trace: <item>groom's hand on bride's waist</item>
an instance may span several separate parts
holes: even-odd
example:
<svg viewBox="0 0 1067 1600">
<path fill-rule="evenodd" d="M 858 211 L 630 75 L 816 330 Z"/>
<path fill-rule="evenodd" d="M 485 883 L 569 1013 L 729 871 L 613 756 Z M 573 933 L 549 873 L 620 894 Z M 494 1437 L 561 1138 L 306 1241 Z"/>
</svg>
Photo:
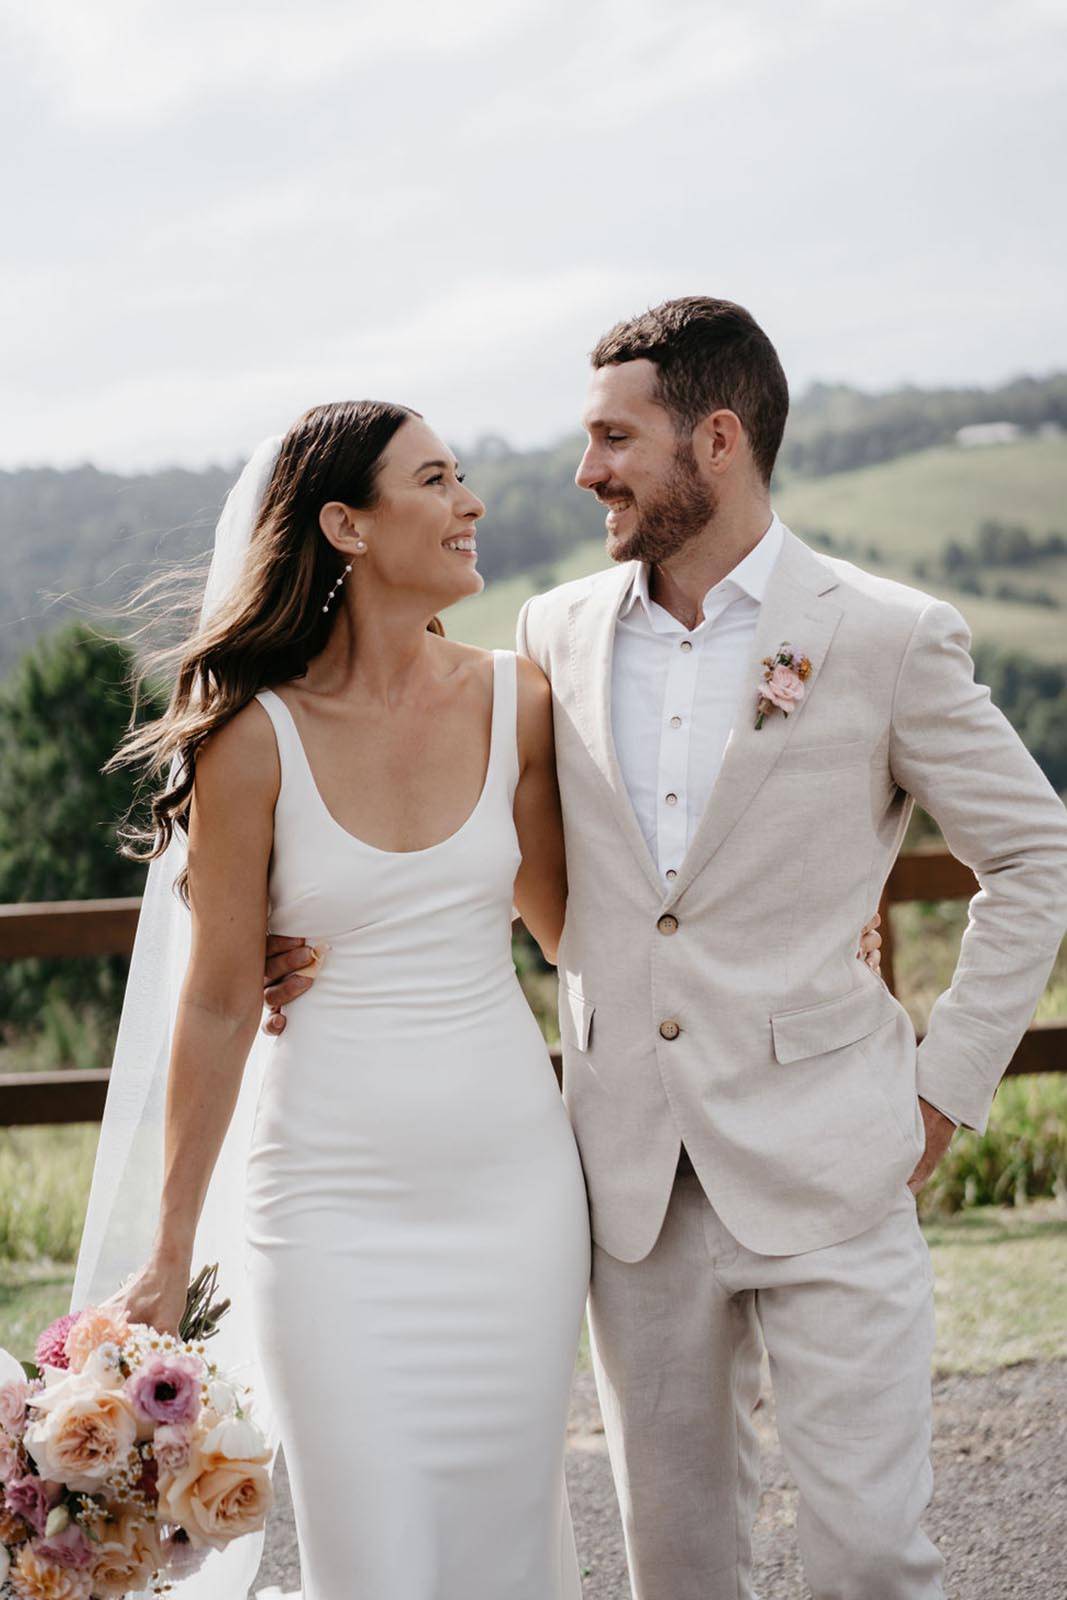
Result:
<svg viewBox="0 0 1067 1600">
<path fill-rule="evenodd" d="M 301 938 L 277 935 L 267 935 L 264 981 L 264 1002 L 267 1012 L 261 1025 L 263 1032 L 275 1036 L 284 1031 L 286 1020 L 281 1008 L 301 996 L 312 987 L 319 958 L 314 948 Z"/>
</svg>

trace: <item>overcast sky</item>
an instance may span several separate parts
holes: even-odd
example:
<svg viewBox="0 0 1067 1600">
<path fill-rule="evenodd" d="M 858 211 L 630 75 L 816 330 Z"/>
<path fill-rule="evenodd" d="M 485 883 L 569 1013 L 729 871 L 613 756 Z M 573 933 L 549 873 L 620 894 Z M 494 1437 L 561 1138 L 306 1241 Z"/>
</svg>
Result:
<svg viewBox="0 0 1067 1600">
<path fill-rule="evenodd" d="M 796 393 L 815 377 L 864 385 L 987 383 L 1067 365 L 1064 299 L 1067 9 L 1060 0 L 810 1 L 624 0 L 516 4 L 503 0 L 184 0 L 181 6 L 123 0 L 0 0 L 0 133 L 4 154 L 0 465 L 84 462 L 117 469 L 232 459 L 316 401 L 373 395 L 415 405 L 454 444 L 494 430 L 523 445 L 550 441 L 575 425 L 590 344 L 614 320 L 671 295 L 706 291 L 746 303 L 776 342 Z"/>
</svg>

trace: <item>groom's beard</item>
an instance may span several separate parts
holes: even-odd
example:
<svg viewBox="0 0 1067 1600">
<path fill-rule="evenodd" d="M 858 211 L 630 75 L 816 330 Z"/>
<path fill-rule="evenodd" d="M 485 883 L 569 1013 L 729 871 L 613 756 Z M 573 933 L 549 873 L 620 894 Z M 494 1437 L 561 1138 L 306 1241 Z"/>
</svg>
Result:
<svg viewBox="0 0 1067 1600">
<path fill-rule="evenodd" d="M 707 527 L 718 509 L 718 494 L 701 479 L 691 444 L 687 442 L 679 446 L 674 456 L 670 473 L 658 496 L 638 511 L 635 524 L 631 532 L 621 540 L 607 539 L 607 550 L 615 562 L 639 560 L 651 563 L 661 562 L 674 555 Z"/>
</svg>

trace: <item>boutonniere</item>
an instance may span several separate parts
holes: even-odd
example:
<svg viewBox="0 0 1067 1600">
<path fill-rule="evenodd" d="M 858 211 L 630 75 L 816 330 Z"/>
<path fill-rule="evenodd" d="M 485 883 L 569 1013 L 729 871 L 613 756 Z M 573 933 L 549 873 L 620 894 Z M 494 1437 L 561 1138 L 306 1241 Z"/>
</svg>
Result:
<svg viewBox="0 0 1067 1600">
<path fill-rule="evenodd" d="M 804 698 L 806 691 L 805 685 L 812 672 L 810 659 L 792 647 L 788 642 L 782 642 L 774 656 L 763 659 L 762 682 L 758 692 L 755 730 L 761 729 L 767 715 L 777 708 L 787 716 Z"/>
</svg>

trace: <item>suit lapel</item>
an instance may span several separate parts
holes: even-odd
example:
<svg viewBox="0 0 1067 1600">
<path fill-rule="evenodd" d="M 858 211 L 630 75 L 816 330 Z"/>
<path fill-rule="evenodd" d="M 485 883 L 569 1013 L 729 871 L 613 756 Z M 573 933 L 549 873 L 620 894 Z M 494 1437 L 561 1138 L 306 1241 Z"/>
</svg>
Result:
<svg viewBox="0 0 1067 1600">
<path fill-rule="evenodd" d="M 837 587 L 837 578 L 809 549 L 787 531 L 781 554 L 770 577 L 761 610 L 748 671 L 743 682 L 736 719 L 712 793 L 668 897 L 668 904 L 677 899 L 701 872 L 743 814 L 788 745 L 816 687 L 820 670 L 843 611 L 828 595 Z M 757 697 L 764 658 L 770 656 L 786 641 L 811 660 L 812 669 L 803 703 L 788 716 L 776 711 L 767 717 L 761 730 L 755 729 Z"/>
<path fill-rule="evenodd" d="M 623 597 L 633 579 L 635 563 L 627 563 L 570 605 L 568 617 L 571 676 L 583 739 L 606 784 L 615 819 L 636 860 L 658 895 L 662 895 L 662 882 L 631 803 L 618 762 L 612 728 L 611 690 L 616 623 Z"/>
</svg>

